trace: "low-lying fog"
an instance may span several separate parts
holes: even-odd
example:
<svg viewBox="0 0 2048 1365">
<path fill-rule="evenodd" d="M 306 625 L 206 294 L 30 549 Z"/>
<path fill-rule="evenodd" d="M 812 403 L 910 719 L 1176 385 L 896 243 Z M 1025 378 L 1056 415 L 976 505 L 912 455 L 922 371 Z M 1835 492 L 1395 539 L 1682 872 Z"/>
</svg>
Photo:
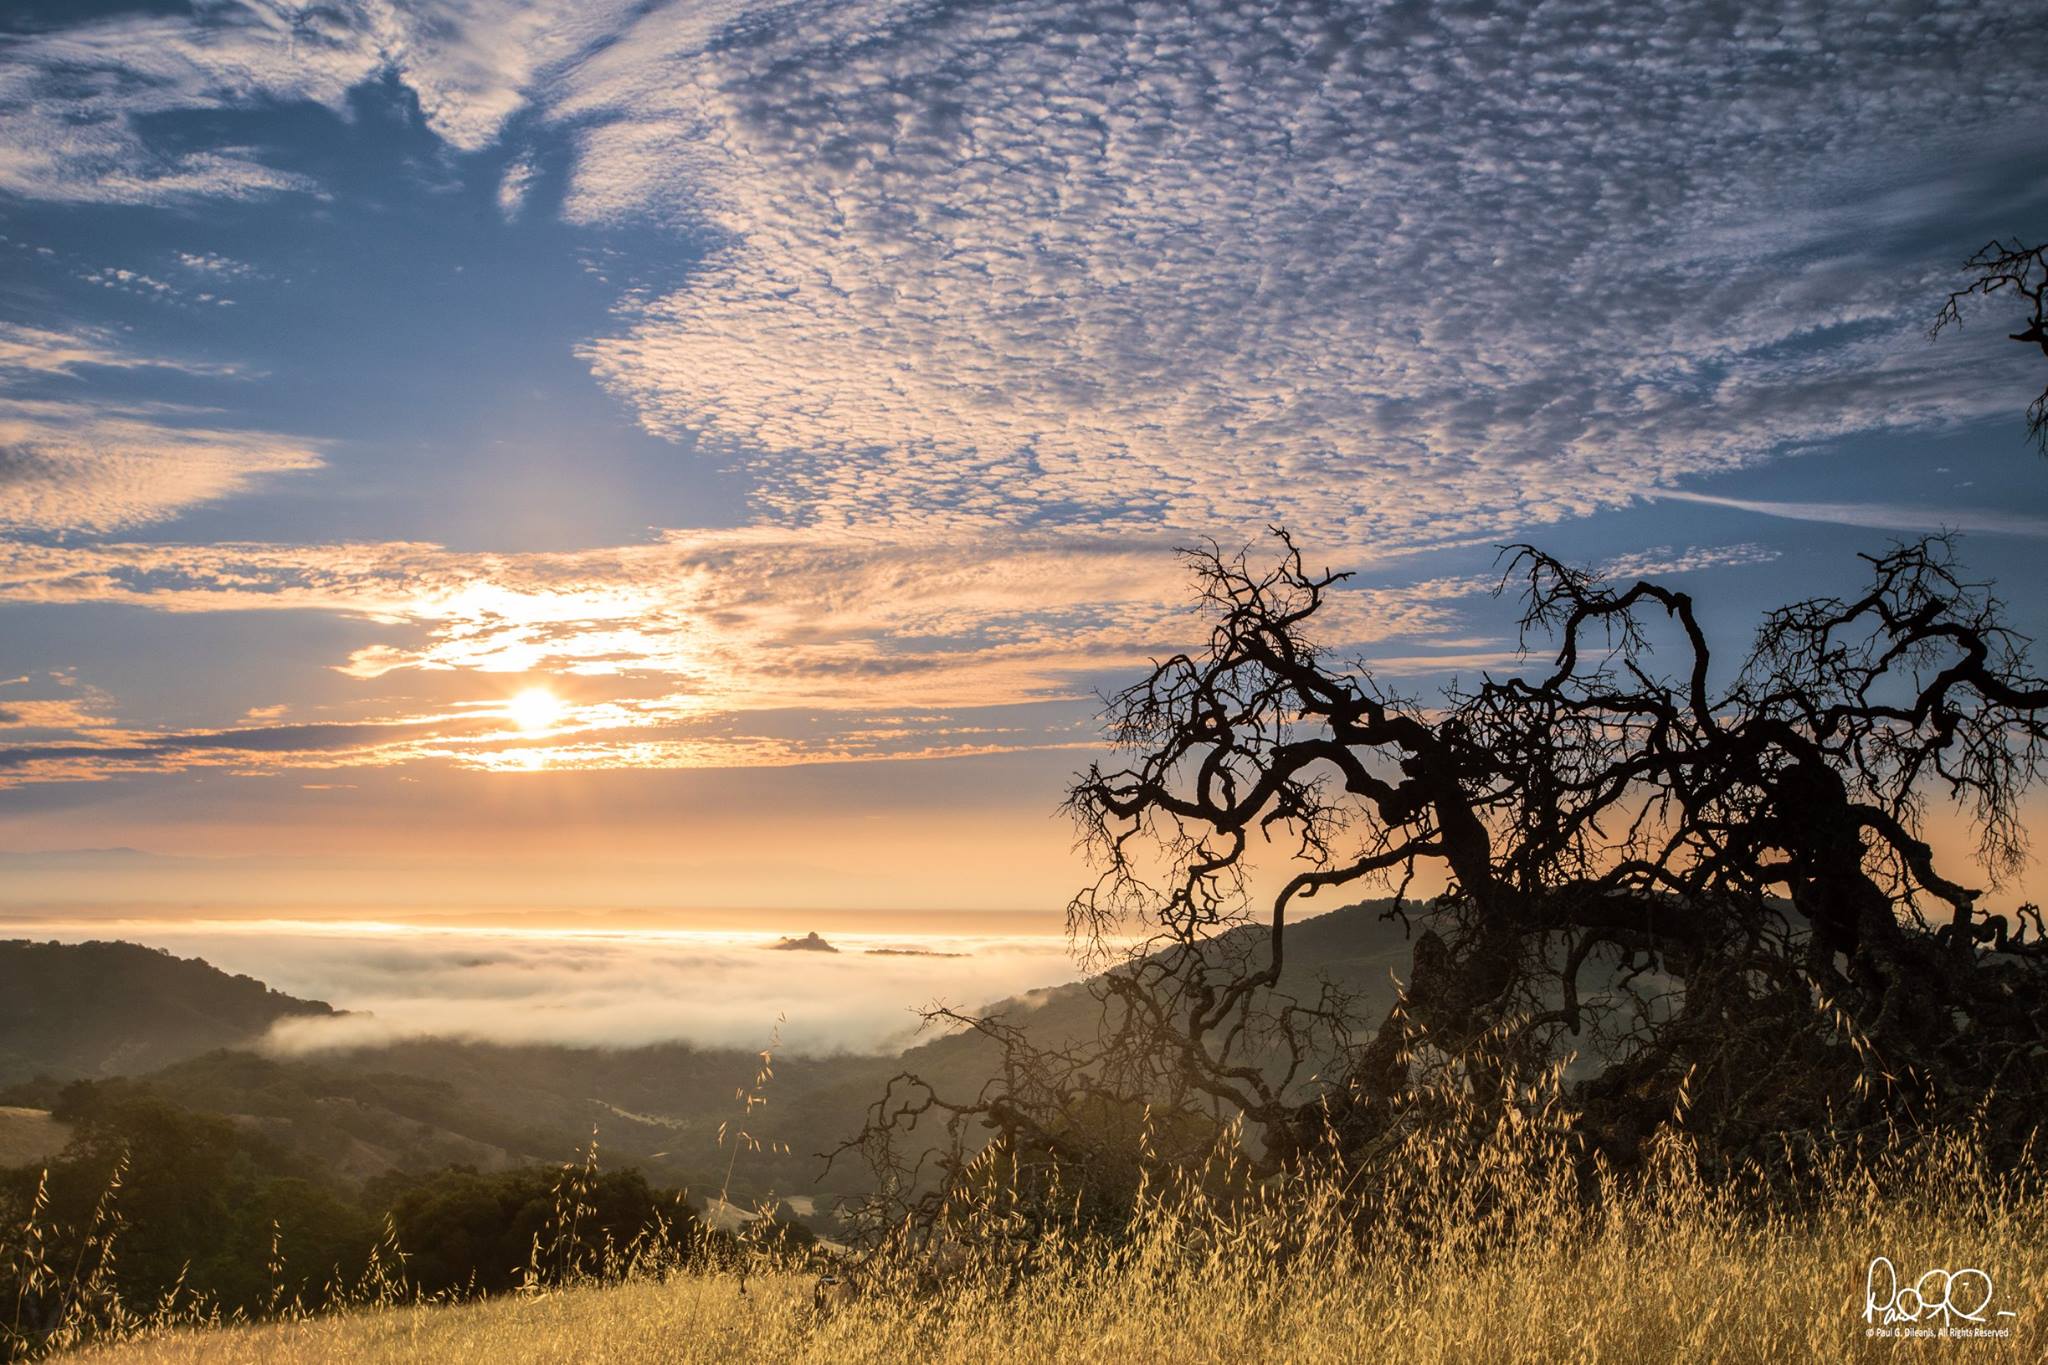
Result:
<svg viewBox="0 0 2048 1365">
<path fill-rule="evenodd" d="M 767 1046 L 780 1018 L 783 1050 L 806 1054 L 894 1051 L 917 1040 L 917 1007 L 938 1003 L 968 1008 L 1079 977 L 1061 937 L 826 933 L 834 952 L 775 948 L 782 935 L 708 931 L 487 929 L 292 922 L 129 922 L 79 926 L 15 926 L 0 933 L 48 939 L 127 939 L 251 976 L 291 995 L 328 1001 L 350 1018 L 288 1020 L 272 1034 L 271 1047 L 296 1052 L 367 1045 L 426 1035 L 512 1043 L 626 1046 L 675 1041 L 753 1049 Z M 788 937 L 805 935 L 799 922 Z"/>
</svg>

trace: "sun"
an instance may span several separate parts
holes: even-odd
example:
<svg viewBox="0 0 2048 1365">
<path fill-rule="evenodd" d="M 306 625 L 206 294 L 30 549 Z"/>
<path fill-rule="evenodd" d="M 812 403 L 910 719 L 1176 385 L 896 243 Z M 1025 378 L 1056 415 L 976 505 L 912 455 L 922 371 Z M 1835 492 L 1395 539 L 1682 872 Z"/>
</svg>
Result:
<svg viewBox="0 0 2048 1365">
<path fill-rule="evenodd" d="M 529 733 L 547 731 L 563 717 L 566 710 L 565 704 L 545 687 L 536 686 L 525 689 L 512 697 L 505 704 L 506 714 L 520 729 Z"/>
</svg>

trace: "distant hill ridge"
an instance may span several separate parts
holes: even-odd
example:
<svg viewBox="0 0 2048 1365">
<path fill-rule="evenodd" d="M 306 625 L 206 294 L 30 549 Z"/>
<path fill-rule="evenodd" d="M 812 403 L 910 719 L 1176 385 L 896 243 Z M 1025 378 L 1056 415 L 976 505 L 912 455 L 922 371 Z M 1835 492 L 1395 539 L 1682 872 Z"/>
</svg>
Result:
<svg viewBox="0 0 2048 1365">
<path fill-rule="evenodd" d="M 41 1074 L 59 1078 L 100 1077 L 152 1071 L 215 1049 L 251 1046 L 280 1018 L 337 1014 L 328 1003 L 291 997 L 247 976 L 229 974 L 200 959 L 179 958 L 163 950 L 125 942 L 94 941 L 77 944 L 0 939 L 0 1084 L 14 1083 Z"/>
</svg>

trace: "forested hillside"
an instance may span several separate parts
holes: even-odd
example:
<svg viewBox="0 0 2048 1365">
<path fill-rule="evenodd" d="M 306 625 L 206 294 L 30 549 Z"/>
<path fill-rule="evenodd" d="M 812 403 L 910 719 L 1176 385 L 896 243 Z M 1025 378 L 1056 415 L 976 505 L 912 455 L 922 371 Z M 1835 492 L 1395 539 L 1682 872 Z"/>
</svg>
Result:
<svg viewBox="0 0 2048 1365">
<path fill-rule="evenodd" d="M 123 942 L 60 943 L 0 940 L 0 1085 L 43 1075 L 61 1078 L 141 1074 L 214 1049 L 253 1046 L 281 1018 L 335 1013 L 327 1003 L 290 997 L 246 976 L 230 975 L 199 959 L 181 959 L 161 950 Z"/>
</svg>

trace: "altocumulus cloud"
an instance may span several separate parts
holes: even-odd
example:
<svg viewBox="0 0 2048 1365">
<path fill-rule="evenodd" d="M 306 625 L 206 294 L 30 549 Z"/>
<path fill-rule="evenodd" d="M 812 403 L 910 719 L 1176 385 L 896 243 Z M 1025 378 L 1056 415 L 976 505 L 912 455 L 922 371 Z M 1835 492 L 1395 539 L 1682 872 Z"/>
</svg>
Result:
<svg viewBox="0 0 2048 1365">
<path fill-rule="evenodd" d="M 1933 278 L 1872 245 L 1940 221 L 1949 165 L 1899 163 L 1899 129 L 1933 130 L 1918 155 L 1973 139 L 2039 151 L 2037 76 L 2048 38 L 2026 6 L 1977 5 L 1898 19 L 1814 7 L 1554 4 L 1474 7 L 831 3 L 784 5 L 719 26 L 659 9 L 547 94 L 581 144 L 565 210 L 588 222 L 650 216 L 710 226 L 728 241 L 708 268 L 668 295 L 621 309 L 622 331 L 585 347 L 595 372 L 657 431 L 720 438 L 757 458 L 763 511 L 791 522 L 886 526 L 909 535 L 965 524 L 1209 530 L 1277 519 L 1351 546 L 1469 534 L 1583 513 L 1804 440 L 1975 415 L 2005 392 L 2020 358 L 1919 344 Z"/>
<path fill-rule="evenodd" d="M 1939 349 L 1910 344 L 1935 283 L 1917 240 L 1946 217 L 1959 182 L 2040 152 L 2037 82 L 2048 38 L 2029 4 L 1995 3 L 1897 13 L 1815 6 L 1549 3 L 1482 7 L 812 1 L 776 5 L 359 1 L 311 9 L 253 0 L 168 16 L 107 18 L 21 38 L 0 54 L 0 186 L 33 198 L 154 202 L 317 189 L 244 147 L 167 147 L 148 131 L 164 113 L 306 102 L 345 113 L 350 91 L 381 78 L 411 90 L 425 125 L 457 153 L 492 147 L 511 126 L 552 126 L 575 150 L 562 212 L 584 224 L 653 220 L 723 243 L 678 290 L 621 302 L 618 329 L 583 348 L 594 372 L 658 433 L 692 433 L 758 464 L 757 508 L 772 520 L 913 535 L 1003 527 L 1239 531 L 1274 518 L 1352 547 L 1484 532 L 1584 513 L 1805 440 L 1970 416 L 2004 405 L 2015 357 L 1978 336 Z M 515 159 L 507 211 L 529 195 Z"/>
</svg>

